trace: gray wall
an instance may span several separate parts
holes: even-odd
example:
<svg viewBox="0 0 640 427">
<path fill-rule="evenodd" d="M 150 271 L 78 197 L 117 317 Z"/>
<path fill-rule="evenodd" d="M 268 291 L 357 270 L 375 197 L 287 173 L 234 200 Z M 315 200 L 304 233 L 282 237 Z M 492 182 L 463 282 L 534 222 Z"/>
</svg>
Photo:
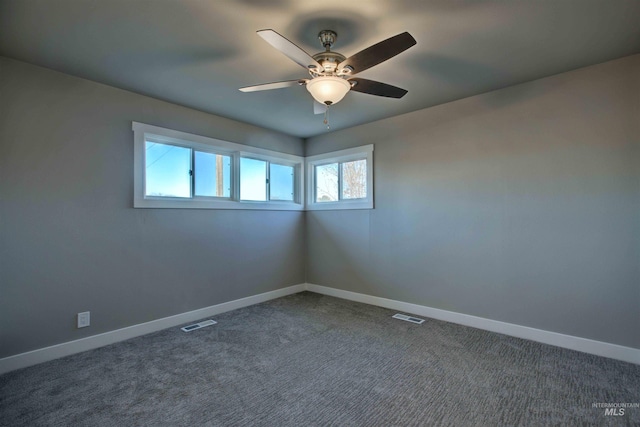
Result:
<svg viewBox="0 0 640 427">
<path fill-rule="evenodd" d="M 27 351 L 299 283 L 308 282 L 639 348 L 640 334 L 640 55 L 615 61 L 307 140 L 306 155 L 374 143 L 376 210 L 311 212 L 303 212 L 133 209 L 131 120 L 299 155 L 304 149 L 299 139 L 0 57 L 0 358 Z M 75 330 L 75 313 L 91 310 L 92 327 Z"/>
<path fill-rule="evenodd" d="M 632 347 L 640 349 L 640 54 L 618 60 L 310 139 L 306 142 L 306 156 L 371 143 L 375 144 L 375 210 L 307 212 L 307 282 Z M 337 105 L 332 114 L 349 114 Z"/>
<path fill-rule="evenodd" d="M 302 140 L 8 59 L 0 59 L 0 357 L 76 339 L 304 282 L 304 212 L 155 209 L 133 209 L 133 139 L 131 120 L 298 155 L 304 153 Z M 75 329 L 75 313 L 91 310 L 91 328 Z"/>
</svg>

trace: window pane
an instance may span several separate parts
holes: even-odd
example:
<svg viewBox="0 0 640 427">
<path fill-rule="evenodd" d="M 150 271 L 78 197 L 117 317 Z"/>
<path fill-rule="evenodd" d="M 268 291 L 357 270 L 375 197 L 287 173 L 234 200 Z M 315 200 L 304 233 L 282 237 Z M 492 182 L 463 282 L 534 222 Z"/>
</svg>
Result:
<svg viewBox="0 0 640 427">
<path fill-rule="evenodd" d="M 323 202 L 338 201 L 338 163 L 323 165 L 315 167 L 316 189 L 315 188 L 316 202 Z"/>
<path fill-rule="evenodd" d="M 241 158 L 240 165 L 240 186 L 241 200 L 256 201 L 266 201 L 267 162 L 265 161 L 247 158 Z"/>
<path fill-rule="evenodd" d="M 231 193 L 230 177 L 231 175 L 231 157 L 227 156 L 210 153 L 195 151 L 195 188 L 194 192 L 196 196 L 221 197 L 230 197 Z"/>
<path fill-rule="evenodd" d="M 270 176 L 269 180 L 270 184 L 270 200 L 277 200 L 294 201 L 294 167 L 270 163 Z"/>
<path fill-rule="evenodd" d="M 366 178 L 367 178 L 366 163 L 366 159 L 341 163 L 342 169 L 342 199 L 358 199 L 367 197 Z"/>
<path fill-rule="evenodd" d="M 176 197 L 188 198 L 191 197 L 191 149 L 177 146 L 146 141 L 145 145 L 146 153 L 146 187 L 145 196 Z"/>
</svg>

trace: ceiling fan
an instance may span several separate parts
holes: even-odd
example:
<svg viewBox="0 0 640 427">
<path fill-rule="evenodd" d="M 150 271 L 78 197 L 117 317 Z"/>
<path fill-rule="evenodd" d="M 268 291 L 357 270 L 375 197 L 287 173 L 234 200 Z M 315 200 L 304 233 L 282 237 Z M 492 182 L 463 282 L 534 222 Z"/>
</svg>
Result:
<svg viewBox="0 0 640 427">
<path fill-rule="evenodd" d="M 355 77 L 355 75 L 395 56 L 416 44 L 416 40 L 407 32 L 402 33 L 375 44 L 347 58 L 343 55 L 330 49 L 337 38 L 337 33 L 330 30 L 324 30 L 319 33 L 318 37 L 325 50 L 312 56 L 290 41 L 272 29 L 256 31 L 259 36 L 299 65 L 308 70 L 310 78 L 269 83 L 239 88 L 243 92 L 250 92 L 284 88 L 295 86 L 305 86 L 315 100 L 314 107 L 314 114 L 326 113 L 327 107 L 340 101 L 350 90 L 373 95 L 392 98 L 401 98 L 408 92 L 404 89 L 376 81 Z"/>
</svg>

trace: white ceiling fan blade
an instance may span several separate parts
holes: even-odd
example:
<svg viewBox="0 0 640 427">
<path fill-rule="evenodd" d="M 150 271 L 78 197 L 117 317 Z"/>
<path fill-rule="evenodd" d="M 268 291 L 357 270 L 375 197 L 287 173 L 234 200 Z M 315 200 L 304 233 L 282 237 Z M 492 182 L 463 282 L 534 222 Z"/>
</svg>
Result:
<svg viewBox="0 0 640 427">
<path fill-rule="evenodd" d="M 317 67 L 317 69 L 321 69 L 321 65 L 307 53 L 292 42 L 273 30 L 269 29 L 257 31 L 257 34 L 274 47 L 285 55 L 304 68 L 307 69 L 311 66 Z"/>
<path fill-rule="evenodd" d="M 316 115 L 320 114 L 324 114 L 327 110 L 327 106 L 326 105 L 314 100 L 313 102 L 314 114 Z"/>
<path fill-rule="evenodd" d="M 239 90 L 243 92 L 251 92 L 268 90 L 285 88 L 294 86 L 298 86 L 304 84 L 304 80 L 287 80 L 289 81 L 284 81 L 268 83 L 240 88 Z"/>
</svg>

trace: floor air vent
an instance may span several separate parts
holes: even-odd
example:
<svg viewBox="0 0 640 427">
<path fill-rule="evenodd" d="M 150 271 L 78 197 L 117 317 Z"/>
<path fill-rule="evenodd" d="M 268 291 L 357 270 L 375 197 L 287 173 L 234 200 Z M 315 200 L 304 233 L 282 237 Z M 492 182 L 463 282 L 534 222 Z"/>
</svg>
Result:
<svg viewBox="0 0 640 427">
<path fill-rule="evenodd" d="M 418 324 L 422 324 L 425 320 L 398 313 L 392 316 L 393 318 L 402 320 Z"/>
<path fill-rule="evenodd" d="M 198 323 L 187 326 L 181 328 L 181 330 L 185 332 L 189 332 L 198 329 L 208 326 L 216 324 L 217 322 L 213 320 L 209 319 Z"/>
</svg>

